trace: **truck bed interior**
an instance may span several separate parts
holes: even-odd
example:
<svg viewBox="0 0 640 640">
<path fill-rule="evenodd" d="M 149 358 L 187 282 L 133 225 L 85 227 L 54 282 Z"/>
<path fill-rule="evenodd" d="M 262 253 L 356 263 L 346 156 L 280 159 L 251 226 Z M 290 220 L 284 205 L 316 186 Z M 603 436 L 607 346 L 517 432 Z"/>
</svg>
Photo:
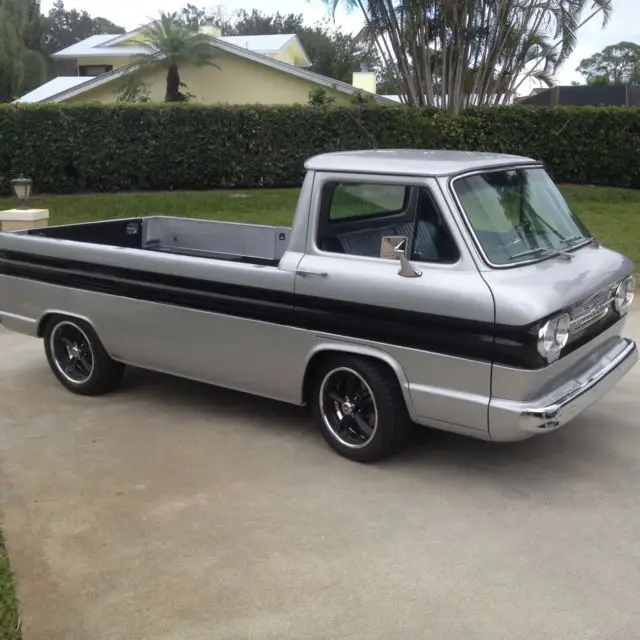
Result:
<svg viewBox="0 0 640 640">
<path fill-rule="evenodd" d="M 144 217 L 56 226 L 40 229 L 34 229 L 19 233 L 62 240 L 128 248 L 221 260 L 271 266 L 277 265 L 287 247 L 290 237 L 290 228 L 162 216 Z"/>
</svg>

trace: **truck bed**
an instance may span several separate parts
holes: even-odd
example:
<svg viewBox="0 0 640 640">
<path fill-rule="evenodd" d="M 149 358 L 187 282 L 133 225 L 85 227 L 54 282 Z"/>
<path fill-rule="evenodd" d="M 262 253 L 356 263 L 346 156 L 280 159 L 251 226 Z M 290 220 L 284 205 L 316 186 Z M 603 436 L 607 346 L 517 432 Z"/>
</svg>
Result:
<svg viewBox="0 0 640 640">
<path fill-rule="evenodd" d="M 120 247 L 262 265 L 277 265 L 287 247 L 290 237 L 291 228 L 161 216 L 144 217 L 54 226 L 42 229 L 35 229 L 16 233 L 20 234 L 94 244 Z"/>
</svg>

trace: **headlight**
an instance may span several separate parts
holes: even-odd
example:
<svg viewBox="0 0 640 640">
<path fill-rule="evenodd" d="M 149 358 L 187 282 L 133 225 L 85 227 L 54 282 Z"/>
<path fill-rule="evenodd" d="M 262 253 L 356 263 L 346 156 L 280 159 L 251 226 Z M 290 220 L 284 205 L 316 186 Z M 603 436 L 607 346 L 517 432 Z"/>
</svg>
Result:
<svg viewBox="0 0 640 640">
<path fill-rule="evenodd" d="M 635 289 L 636 285 L 634 276 L 630 276 L 621 282 L 616 289 L 613 303 L 615 311 L 620 314 L 625 312 L 629 308 L 633 301 L 635 296 Z"/>
<path fill-rule="evenodd" d="M 559 356 L 562 349 L 566 344 L 569 336 L 570 318 L 569 314 L 564 314 L 556 318 L 548 321 L 541 327 L 538 335 L 537 348 L 539 355 L 549 362 L 556 360 Z"/>
</svg>

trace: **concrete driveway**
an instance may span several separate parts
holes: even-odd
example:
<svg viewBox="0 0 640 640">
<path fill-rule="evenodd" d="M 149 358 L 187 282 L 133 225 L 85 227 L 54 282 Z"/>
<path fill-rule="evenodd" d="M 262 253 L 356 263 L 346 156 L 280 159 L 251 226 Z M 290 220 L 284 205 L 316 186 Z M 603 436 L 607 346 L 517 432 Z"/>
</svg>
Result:
<svg viewBox="0 0 640 640">
<path fill-rule="evenodd" d="M 359 466 L 331 453 L 300 410 L 146 372 L 130 371 L 124 390 L 108 398 L 84 399 L 66 393 L 49 372 L 39 342 L 0 330 L 0 467 L 2 487 L 2 523 L 19 583 L 25 640 L 199 640 L 480 639 L 637 640 L 640 627 L 640 368 L 636 368 L 623 384 L 580 419 L 559 433 L 513 445 L 494 445 L 434 432 L 421 431 L 409 452 L 378 466 Z M 640 340 L 640 315 L 630 319 L 629 334 Z"/>
</svg>

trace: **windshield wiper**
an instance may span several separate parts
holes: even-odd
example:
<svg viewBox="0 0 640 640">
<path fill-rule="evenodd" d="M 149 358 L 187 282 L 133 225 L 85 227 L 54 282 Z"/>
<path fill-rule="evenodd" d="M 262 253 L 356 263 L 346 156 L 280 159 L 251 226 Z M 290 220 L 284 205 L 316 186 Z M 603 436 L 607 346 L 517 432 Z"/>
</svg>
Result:
<svg viewBox="0 0 640 640">
<path fill-rule="evenodd" d="M 511 260 L 543 252 L 547 253 L 549 257 L 554 256 L 559 256 L 564 257 L 569 260 L 571 260 L 574 258 L 574 254 L 566 251 L 563 251 L 545 247 L 538 247 L 514 255 L 510 257 Z"/>
<path fill-rule="evenodd" d="M 593 244 L 597 245 L 599 244 L 595 237 L 591 236 L 577 235 L 576 236 L 562 240 L 568 246 L 579 243 L 579 241 L 585 241 L 585 244 Z"/>
</svg>

